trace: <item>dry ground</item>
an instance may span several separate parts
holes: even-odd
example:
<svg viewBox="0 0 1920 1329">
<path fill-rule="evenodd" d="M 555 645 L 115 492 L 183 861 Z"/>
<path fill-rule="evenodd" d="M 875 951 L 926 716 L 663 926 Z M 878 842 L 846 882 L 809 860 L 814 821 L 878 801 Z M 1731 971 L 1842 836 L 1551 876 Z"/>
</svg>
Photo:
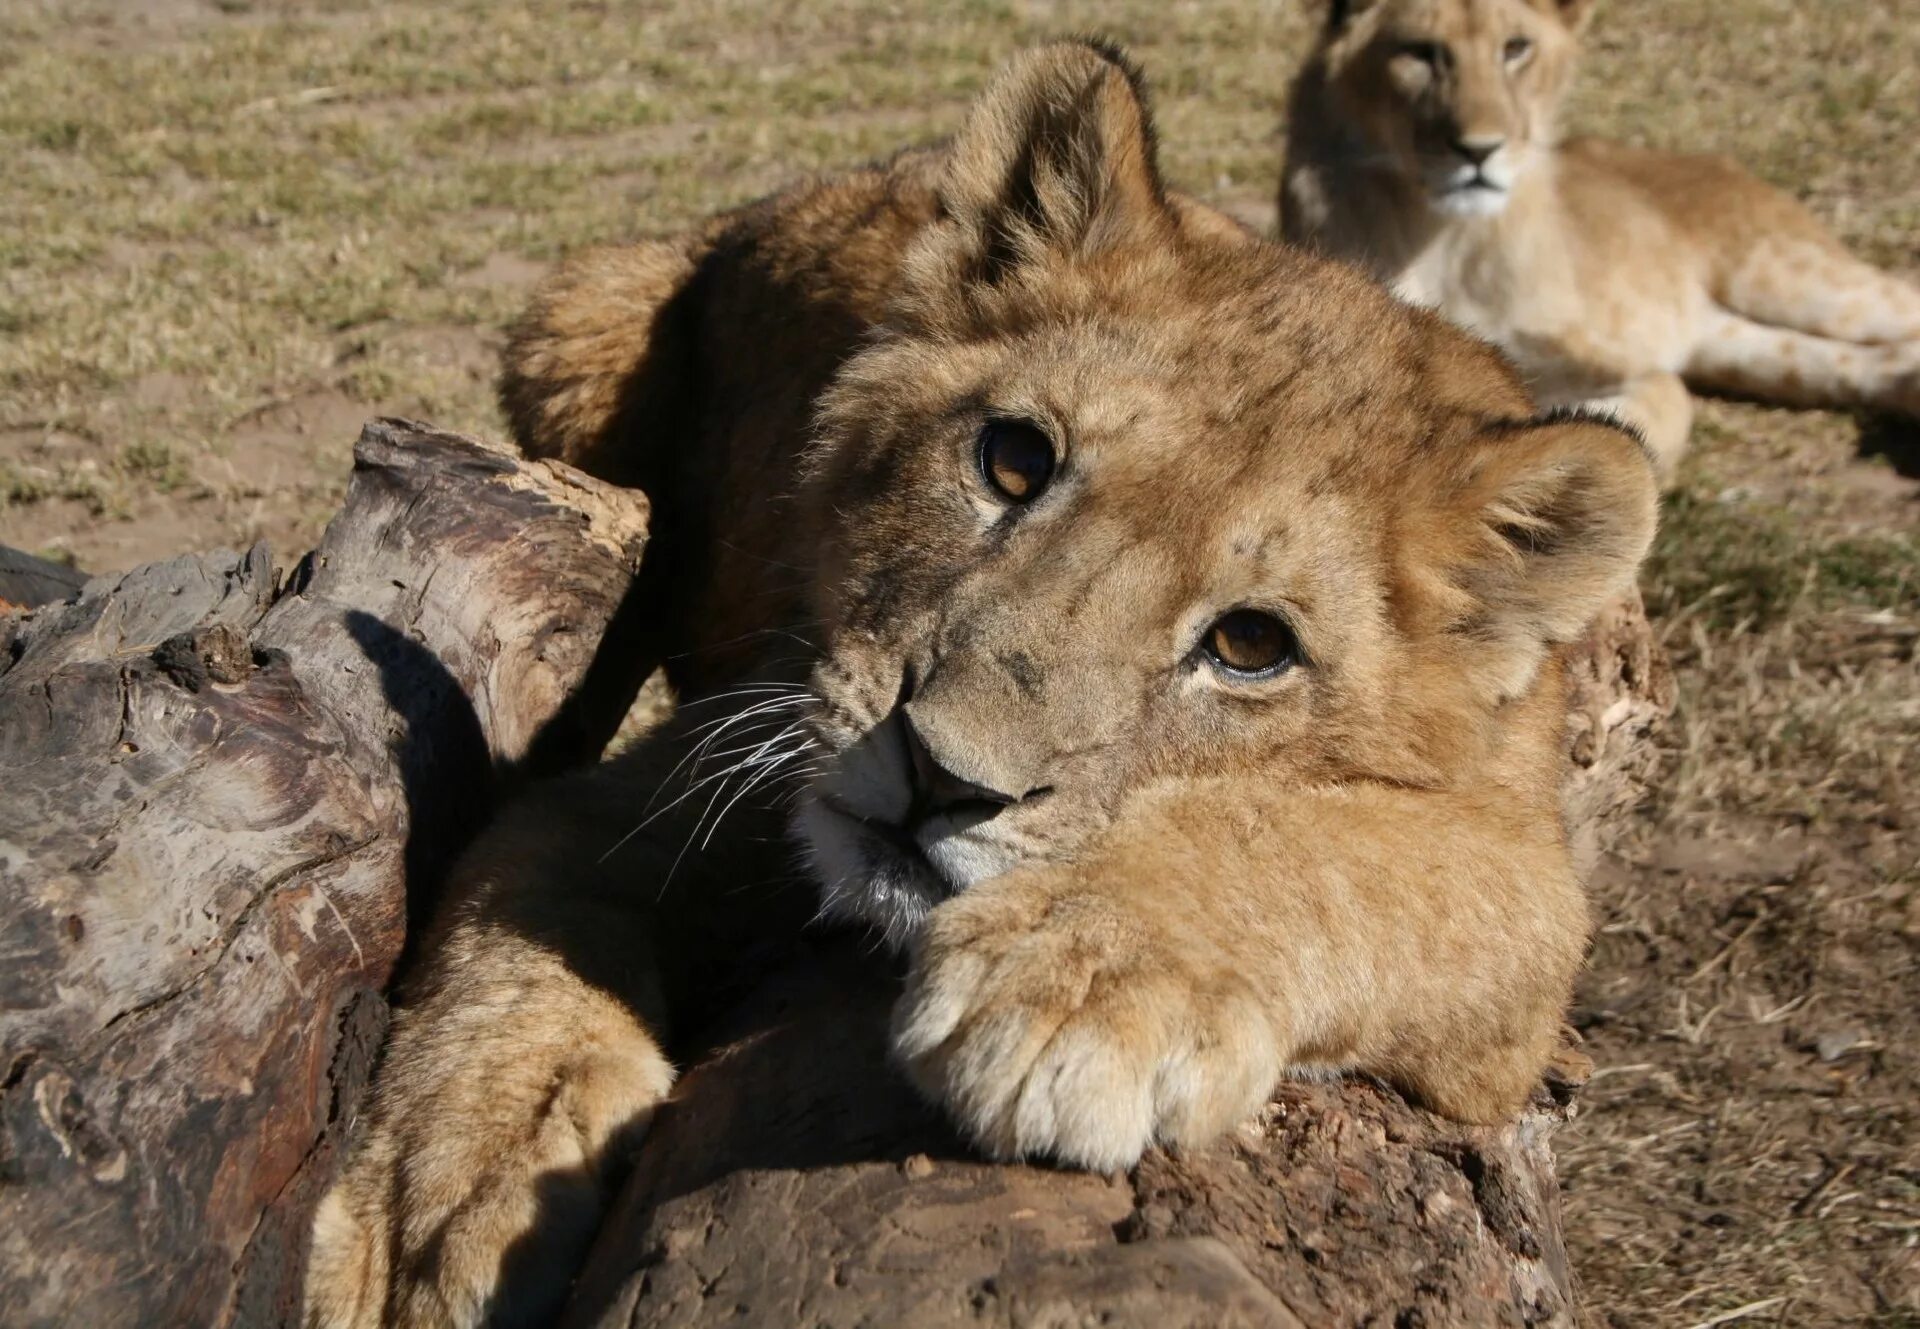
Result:
<svg viewBox="0 0 1920 1329">
<path fill-rule="evenodd" d="M 504 5 L 241 0 L 0 1 L 0 540 L 110 570 L 187 548 L 270 536 L 285 556 L 311 538 L 338 493 L 358 421 L 383 411 L 497 432 L 488 382 L 499 330 L 547 263 L 571 247 L 673 226 L 794 177 L 944 131 L 999 56 L 1036 35 L 1098 28 L 1132 42 L 1159 87 L 1171 175 L 1183 187 L 1270 221 L 1282 84 L 1309 29 L 1304 0 L 1115 0 L 1103 5 L 994 0 L 914 7 L 856 0 L 693 0 L 644 8 L 547 0 Z M 1591 1325 L 1920 1323 L 1920 760 L 1919 448 L 1914 434 L 1840 417 L 1708 404 L 1647 585 L 1683 685 L 1662 791 L 1595 885 L 1600 939 L 1575 1012 L 1602 1070 L 1563 1146 L 1570 1228 Z M 1576 125 L 1647 142 L 1726 149 L 1805 199 L 1867 257 L 1911 273 L 1920 268 L 1920 14 L 1907 5 L 1775 0 L 1610 0 L 1596 28 Z"/>
</svg>

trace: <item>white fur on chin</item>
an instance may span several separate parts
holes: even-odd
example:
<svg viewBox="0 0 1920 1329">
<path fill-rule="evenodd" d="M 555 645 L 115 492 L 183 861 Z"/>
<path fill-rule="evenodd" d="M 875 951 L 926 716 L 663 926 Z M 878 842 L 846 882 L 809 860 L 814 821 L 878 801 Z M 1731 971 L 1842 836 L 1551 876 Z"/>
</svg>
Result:
<svg viewBox="0 0 1920 1329">
<path fill-rule="evenodd" d="M 1430 196 L 1430 204 L 1435 212 L 1450 218 L 1467 218 L 1496 216 L 1506 208 L 1511 196 L 1509 190 L 1480 187 L 1443 190 Z"/>
<path fill-rule="evenodd" d="M 830 807 L 814 795 L 803 799 L 793 815 L 792 832 L 821 890 L 820 918 L 865 924 L 874 928 L 892 950 L 905 950 L 916 940 L 930 912 L 944 898 L 938 884 L 895 855 L 858 821 Z"/>
</svg>

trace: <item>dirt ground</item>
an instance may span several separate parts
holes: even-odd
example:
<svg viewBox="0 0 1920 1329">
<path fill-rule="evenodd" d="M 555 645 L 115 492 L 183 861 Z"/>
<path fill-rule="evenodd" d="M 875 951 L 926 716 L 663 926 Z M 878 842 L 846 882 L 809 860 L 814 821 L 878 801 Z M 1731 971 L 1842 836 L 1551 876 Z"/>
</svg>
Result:
<svg viewBox="0 0 1920 1329">
<path fill-rule="evenodd" d="M 1133 44 L 1158 88 L 1170 175 L 1182 187 L 1270 225 L 1283 85 L 1311 27 L 1308 0 L 980 0 L 912 7 L 871 0 L 688 0 L 670 5 L 365 3 L 348 0 L 0 1 L 0 541 L 108 571 L 186 549 L 270 538 L 284 560 L 310 542 L 338 494 L 361 419 L 392 412 L 497 434 L 490 380 L 501 328 L 558 254 L 671 226 L 794 178 L 944 132 L 999 57 L 1037 35 L 1103 29 Z M 1645 584 L 1682 684 L 1659 790 L 1593 886 L 1599 939 L 1574 1014 L 1601 1069 L 1561 1147 L 1570 1231 L 1590 1326 L 1920 1324 L 1920 539 L 1920 439 L 1911 427 L 1708 402 Z M 1655 144 L 1726 150 L 1802 198 L 1873 262 L 1920 274 L 1920 15 L 1909 6 L 1754 0 L 1605 0 L 1572 126 Z"/>
</svg>

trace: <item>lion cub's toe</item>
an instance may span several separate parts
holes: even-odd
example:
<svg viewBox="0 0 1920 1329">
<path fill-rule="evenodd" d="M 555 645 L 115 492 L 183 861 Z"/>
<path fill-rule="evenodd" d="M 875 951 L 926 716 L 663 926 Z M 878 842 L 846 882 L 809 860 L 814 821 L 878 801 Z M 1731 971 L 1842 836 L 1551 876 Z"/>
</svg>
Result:
<svg viewBox="0 0 1920 1329">
<path fill-rule="evenodd" d="M 1038 906 L 988 887 L 937 912 L 894 1018 L 894 1048 L 909 1076 L 988 1153 L 999 1158 L 1044 1157 L 1101 1172 L 1130 1167 L 1152 1144 L 1202 1145 L 1257 1109 L 1279 1076 L 1280 1064 L 1272 1029 L 1257 1003 L 1233 975 L 1148 921 L 1096 898 L 1068 898 Z"/>
</svg>

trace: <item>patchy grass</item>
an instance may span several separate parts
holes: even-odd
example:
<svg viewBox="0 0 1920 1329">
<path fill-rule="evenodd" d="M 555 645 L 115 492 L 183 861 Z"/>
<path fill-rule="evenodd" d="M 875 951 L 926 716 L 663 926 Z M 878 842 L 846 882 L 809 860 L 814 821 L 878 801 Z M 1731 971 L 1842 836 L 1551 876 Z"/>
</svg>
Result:
<svg viewBox="0 0 1920 1329">
<path fill-rule="evenodd" d="M 387 411 L 497 433 L 490 381 L 499 334 L 547 263 L 571 249 L 678 226 L 796 178 L 944 133 L 999 58 L 1034 37 L 1099 28 L 1133 44 L 1158 88 L 1169 172 L 1179 185 L 1257 220 L 1271 218 L 1284 81 L 1311 31 L 1307 0 L 967 0 L 937 7 L 815 0 L 774 7 L 733 0 L 626 8 L 581 0 L 427 4 L 425 0 L 17 0 L 0 7 L 0 143 L 10 167 L 0 198 L 0 539 L 106 571 L 193 547 L 273 537 L 284 557 L 313 537 L 338 493 L 357 421 Z M 1570 1237 L 1592 1325 L 1694 1324 L 1760 1302 L 1743 1324 L 1920 1321 L 1920 1087 L 1914 993 L 1920 930 L 1919 488 L 1912 437 L 1839 416 L 1707 402 L 1646 583 L 1682 689 L 1658 796 L 1594 889 L 1600 936 L 1576 1014 L 1602 1067 L 1583 1118 L 1562 1138 Z M 1792 0 L 1612 0 L 1600 10 L 1571 126 L 1646 143 L 1728 151 L 1810 204 L 1867 258 L 1911 272 L 1920 267 L 1920 29 L 1899 5 L 1811 5 Z"/>
<path fill-rule="evenodd" d="M 747 200 L 805 171 L 875 156 L 944 133 L 999 58 L 1028 39 L 1060 30 L 1101 27 L 1135 40 L 1166 90 L 1175 175 L 1199 190 L 1236 189 L 1257 202 L 1271 190 L 1279 77 L 1306 18 L 1253 5 L 1166 10 L 1145 0 L 1046 11 L 982 0 L 925 11 L 825 0 L 774 10 L 736 0 L 629 11 L 555 0 L 516 5 L 196 3 L 136 7 L 86 1 L 0 10 L 0 140 L 13 167 L 0 218 L 0 431 L 52 430 L 167 447 L 198 484 L 147 498 L 194 492 L 198 524 L 232 542 L 268 533 L 288 545 L 312 538 L 311 502 L 234 496 L 219 471 L 220 443 L 250 411 L 316 391 L 341 391 L 366 408 L 423 414 L 458 428 L 499 429 L 485 372 L 426 379 L 390 338 L 411 327 L 457 328 L 482 346 L 515 310 L 537 265 L 575 248 L 685 224 L 702 213 Z M 181 533 L 172 504 L 131 503 L 114 525 L 39 531 L 99 567 L 167 554 Z M 282 447 L 317 487 L 338 489 L 338 456 L 297 438 Z M 193 387 L 157 404 L 148 388 L 161 376 Z M 504 281 L 485 266 L 499 254 L 529 260 Z M 24 443 L 8 460 L 43 466 Z"/>
<path fill-rule="evenodd" d="M 1561 1149 L 1572 1253 L 1585 1281 L 1589 1326 L 1692 1325 L 1762 1302 L 1742 1323 L 1912 1325 L 1920 1320 L 1920 1026 L 1914 1002 L 1920 947 L 1920 485 L 1885 458 L 1863 457 L 1853 421 L 1708 401 L 1645 579 L 1646 596 L 1675 667 L 1680 696 L 1654 798 L 1593 887 L 1599 937 L 1573 1013 L 1602 1072 Z"/>
<path fill-rule="evenodd" d="M 1647 574 L 1650 606 L 1669 626 L 1696 617 L 1722 633 L 1767 629 L 1797 616 L 1850 606 L 1868 608 L 1914 603 L 1920 596 L 1920 542 L 1912 531 L 1811 538 L 1790 507 L 1683 488 L 1668 496 Z"/>
</svg>

